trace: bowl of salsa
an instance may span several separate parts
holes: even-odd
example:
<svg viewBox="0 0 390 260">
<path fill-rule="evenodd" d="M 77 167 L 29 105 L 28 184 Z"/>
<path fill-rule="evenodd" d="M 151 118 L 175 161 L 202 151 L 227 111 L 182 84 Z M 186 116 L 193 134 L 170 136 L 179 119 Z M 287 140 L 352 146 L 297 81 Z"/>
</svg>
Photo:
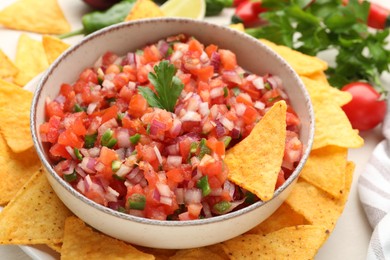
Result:
<svg viewBox="0 0 390 260">
<path fill-rule="evenodd" d="M 90 35 L 64 53 L 43 76 L 35 93 L 32 107 L 31 126 L 35 146 L 45 167 L 49 181 L 59 197 L 72 212 L 93 227 L 113 237 L 139 245 L 160 248 L 186 248 L 203 246 L 223 241 L 248 231 L 272 214 L 288 195 L 310 151 L 314 126 L 312 109 L 308 95 L 298 77 L 288 64 L 278 55 L 255 39 L 237 31 L 205 22 L 172 18 L 158 18 L 116 25 Z M 286 110 L 282 156 L 271 198 L 265 200 L 230 177 L 226 155 L 246 138 L 277 102 L 285 104 Z"/>
</svg>

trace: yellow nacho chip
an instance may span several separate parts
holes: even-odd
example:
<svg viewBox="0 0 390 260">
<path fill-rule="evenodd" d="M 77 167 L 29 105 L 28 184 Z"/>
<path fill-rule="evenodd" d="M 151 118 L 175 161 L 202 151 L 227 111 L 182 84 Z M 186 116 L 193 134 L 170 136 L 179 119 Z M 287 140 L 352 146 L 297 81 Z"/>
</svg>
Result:
<svg viewBox="0 0 390 260">
<path fill-rule="evenodd" d="M 249 136 L 233 147 L 226 153 L 225 162 L 229 169 L 228 177 L 231 181 L 257 195 L 261 200 L 265 201 L 270 200 L 273 196 L 278 175 L 282 162 L 284 153 L 286 133 L 286 105 L 285 101 L 278 101 L 272 107 L 256 125 Z"/>
<path fill-rule="evenodd" d="M 339 89 L 332 87 L 327 84 L 307 78 L 308 77 L 301 76 L 301 78 L 309 93 L 312 102 L 321 102 L 325 100 L 329 100 L 329 101 L 333 102 L 339 106 L 342 106 L 348 103 L 352 100 L 352 95 L 348 92 L 344 91 L 340 91 Z"/>
<path fill-rule="evenodd" d="M 48 35 L 44 35 L 42 38 L 42 42 L 45 53 L 49 64 L 53 63 L 70 45 L 66 43 L 59 39 L 59 38 Z"/>
<path fill-rule="evenodd" d="M 58 34 L 65 33 L 70 31 L 70 25 L 66 20 L 57 0 L 19 0 L 0 11 L 0 25 L 12 29 L 28 31 L 40 33 L 53 34 Z"/>
<path fill-rule="evenodd" d="M 10 60 L 8 56 L 6 56 L 4 52 L 0 49 L 0 79 L 11 79 L 18 73 L 18 69 L 14 63 Z"/>
<path fill-rule="evenodd" d="M 206 247 L 202 247 L 200 248 L 196 248 L 183 250 L 179 250 L 174 256 L 170 257 L 170 260 L 189 260 L 208 259 L 212 259 L 219 260 L 230 259 L 228 258 L 227 258 L 222 255 L 215 253 Z"/>
<path fill-rule="evenodd" d="M 248 234 L 242 235 L 227 241 L 223 242 L 226 253 L 233 259 L 313 259 L 321 245 L 324 243 L 328 235 L 328 231 L 323 226 L 311 225 L 304 225 L 289 227 L 264 235 Z"/>
<path fill-rule="evenodd" d="M 61 250 L 61 260 L 88 259 L 154 259 L 154 256 L 149 254 L 143 253 L 132 246 L 121 241 L 102 234 L 92 230 L 92 229 L 84 224 L 84 222 L 76 217 L 70 217 L 66 219 L 63 243 Z"/>
<path fill-rule="evenodd" d="M 307 77 L 315 81 L 316 81 L 329 85 L 329 83 L 326 75 L 324 71 L 319 71 L 312 74 L 308 75 L 305 76 Z"/>
<path fill-rule="evenodd" d="M 55 194 L 42 170 L 38 170 L 31 178 L 21 189 L 17 194 L 3 210 L 0 214 L 0 244 L 42 244 L 61 243 L 63 236 L 65 219 L 72 214 L 65 206 Z"/>
<path fill-rule="evenodd" d="M 125 21 L 135 20 L 139 19 L 148 18 L 161 17 L 165 16 L 161 9 L 153 1 L 149 0 L 137 0 L 137 1 L 134 6 L 131 10 L 128 15 L 125 19 Z"/>
<path fill-rule="evenodd" d="M 40 161 L 33 147 L 21 153 L 16 153 L 12 152 L 1 135 L 0 136 L 0 163 L 1 167 L 0 174 L 0 205 L 5 205 L 15 196 L 18 191 L 31 177 L 41 166 Z"/>
<path fill-rule="evenodd" d="M 258 225 L 254 228 L 247 232 L 247 234 L 255 234 L 264 235 L 284 228 L 292 226 L 303 225 L 309 224 L 307 220 L 300 214 L 292 210 L 290 206 L 285 203 L 283 203 L 273 214 L 264 221 Z"/>
<path fill-rule="evenodd" d="M 243 24 L 242 23 L 238 23 L 236 24 L 231 24 L 227 27 L 233 28 L 231 29 L 235 29 L 242 32 L 245 32 L 245 28 Z"/>
<path fill-rule="evenodd" d="M 275 51 L 285 59 L 289 64 L 297 73 L 299 75 L 311 75 L 318 72 L 325 71 L 328 66 L 326 62 L 316 57 L 310 56 L 291 49 L 291 48 L 285 46 L 279 45 L 264 39 L 259 40 Z"/>
<path fill-rule="evenodd" d="M 13 152 L 17 153 L 25 151 L 32 147 L 33 145 L 30 129 L 30 107 L 33 94 L 30 92 L 10 83 L 0 79 L 0 131 L 9 146 Z"/>
<path fill-rule="evenodd" d="M 345 148 L 334 146 L 325 146 L 325 147 L 311 151 L 310 155 L 300 175 L 300 177 L 315 186 L 327 192 L 331 195 L 337 198 L 341 196 L 345 186 L 345 175 L 347 160 L 347 156 L 348 150 Z"/>
<path fill-rule="evenodd" d="M 42 43 L 29 37 L 28 35 L 22 34 L 19 39 L 17 49 L 15 63 L 19 71 L 15 78 L 15 83 L 21 86 L 23 86 L 29 82 L 33 78 L 46 69 L 49 65 L 47 61 Z"/>
<path fill-rule="evenodd" d="M 330 231 L 332 231 L 339 217 L 343 211 L 351 187 L 354 168 L 354 164 L 351 162 L 347 163 L 345 178 L 345 186 L 342 194 L 339 198 L 335 198 L 332 196 L 307 182 L 303 180 L 299 180 L 288 197 L 285 202 L 295 211 L 303 216 L 313 225 L 321 225 L 326 227 Z"/>
<path fill-rule="evenodd" d="M 351 124 L 343 110 L 336 104 L 328 100 L 318 101 L 317 99 L 313 99 L 312 102 L 314 110 L 315 118 L 315 129 L 314 140 L 312 149 L 316 149 L 330 145 L 348 148 L 356 148 L 360 147 L 364 144 L 364 140 L 359 136 L 358 131 L 352 128 Z"/>
</svg>

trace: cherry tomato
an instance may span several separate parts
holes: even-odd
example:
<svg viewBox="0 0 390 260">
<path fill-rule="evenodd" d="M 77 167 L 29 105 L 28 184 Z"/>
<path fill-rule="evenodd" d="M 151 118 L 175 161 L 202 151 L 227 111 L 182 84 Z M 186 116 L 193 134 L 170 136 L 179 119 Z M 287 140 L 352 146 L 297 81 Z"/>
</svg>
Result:
<svg viewBox="0 0 390 260">
<path fill-rule="evenodd" d="M 385 116 L 386 112 L 386 101 L 381 99 L 381 95 L 370 85 L 368 83 L 360 82 L 355 82 L 345 85 L 341 90 L 346 91 L 352 94 L 352 100 L 347 104 L 342 107 L 342 108 L 351 122 L 353 128 L 364 131 L 372 129 L 382 122 Z"/>
</svg>

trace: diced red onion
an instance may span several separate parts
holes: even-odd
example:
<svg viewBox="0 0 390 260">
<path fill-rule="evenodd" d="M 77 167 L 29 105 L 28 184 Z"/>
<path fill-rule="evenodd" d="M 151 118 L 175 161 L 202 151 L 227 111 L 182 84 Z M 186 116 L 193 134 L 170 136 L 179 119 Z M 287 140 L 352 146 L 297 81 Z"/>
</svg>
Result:
<svg viewBox="0 0 390 260">
<path fill-rule="evenodd" d="M 200 61 L 204 64 L 208 62 L 209 60 L 209 58 L 206 52 L 203 51 L 200 57 Z"/>
<path fill-rule="evenodd" d="M 182 158 L 181 156 L 169 155 L 167 158 L 167 165 L 169 165 L 169 167 L 174 168 L 180 167 L 180 166 L 182 162 Z"/>
<path fill-rule="evenodd" d="M 95 169 L 97 172 L 102 172 L 105 168 L 106 167 L 102 162 L 98 162 L 97 164 L 96 162 Z"/>
<path fill-rule="evenodd" d="M 128 174 L 133 169 L 125 164 L 121 164 L 120 168 L 116 172 L 115 174 L 120 177 L 122 177 Z"/>
<path fill-rule="evenodd" d="M 121 148 L 114 151 L 117 153 L 119 160 L 123 161 L 124 160 L 126 159 L 126 150 L 125 148 Z"/>
<path fill-rule="evenodd" d="M 216 134 L 218 138 L 221 137 L 223 137 L 226 133 L 225 128 L 218 120 L 216 123 L 215 131 L 216 129 Z"/>
<path fill-rule="evenodd" d="M 136 54 L 132 52 L 128 52 L 130 53 L 127 53 L 126 57 L 122 60 L 122 66 L 127 65 L 136 65 L 136 57 L 135 59 Z"/>
<path fill-rule="evenodd" d="M 216 87 L 218 88 L 214 88 L 210 90 L 210 98 L 212 98 L 213 99 L 224 95 L 224 92 L 223 87 Z"/>
<path fill-rule="evenodd" d="M 222 78 L 226 81 L 240 85 L 242 84 L 242 79 L 239 74 L 235 71 L 224 71 L 222 75 Z"/>
<path fill-rule="evenodd" d="M 236 112 L 236 115 L 240 117 L 245 113 L 246 108 L 245 104 L 241 103 L 236 103 L 234 107 Z"/>
<path fill-rule="evenodd" d="M 85 190 L 88 191 L 91 187 L 93 183 L 92 182 L 90 175 L 87 175 L 84 180 L 85 180 Z"/>
<path fill-rule="evenodd" d="M 88 115 L 91 115 L 95 110 L 98 104 L 99 103 L 94 102 L 96 103 L 90 103 L 87 108 L 87 111 L 86 111 Z"/>
<path fill-rule="evenodd" d="M 193 168 L 195 168 L 199 165 L 200 161 L 200 159 L 196 156 L 192 156 L 194 157 L 191 157 L 190 161 Z"/>
<path fill-rule="evenodd" d="M 173 199 L 170 197 L 161 196 L 160 199 L 160 203 L 170 206 L 172 205 Z"/>
<path fill-rule="evenodd" d="M 176 137 L 180 134 L 182 127 L 182 123 L 179 119 L 175 118 L 173 120 L 173 124 L 169 131 L 169 132 L 172 137 Z"/>
<path fill-rule="evenodd" d="M 96 159 L 89 157 L 84 157 L 80 163 L 78 165 L 82 170 L 89 174 L 89 173 L 93 173 L 97 172 L 95 170 Z"/>
<path fill-rule="evenodd" d="M 199 203 L 201 203 L 202 195 L 202 193 L 200 189 L 194 188 L 192 189 L 186 189 L 184 193 L 184 200 L 186 204 Z"/>
<path fill-rule="evenodd" d="M 272 76 L 267 78 L 267 82 L 270 84 L 273 89 L 281 88 L 282 86 L 282 82 L 280 78 L 275 76 Z"/>
<path fill-rule="evenodd" d="M 178 204 L 184 204 L 184 189 L 182 188 L 177 188 L 175 191 L 176 200 Z"/>
<path fill-rule="evenodd" d="M 106 79 L 102 82 L 103 89 L 106 90 L 111 90 L 115 88 L 115 84 L 111 81 Z"/>
<path fill-rule="evenodd" d="M 277 90 L 281 98 L 285 100 L 288 100 L 288 96 L 282 89 L 278 88 Z"/>
<path fill-rule="evenodd" d="M 118 127 L 118 124 L 115 118 L 113 118 L 109 120 L 101 125 L 98 129 L 98 133 L 99 135 L 103 135 L 108 129 L 114 129 Z"/>
<path fill-rule="evenodd" d="M 209 106 L 208 102 L 203 102 L 199 104 L 199 112 L 203 117 L 207 116 L 210 112 Z"/>
<path fill-rule="evenodd" d="M 156 135 L 162 130 L 163 132 L 166 128 L 166 124 L 158 120 L 154 119 L 153 119 L 151 124 L 150 127 L 150 134 L 152 135 Z"/>
<path fill-rule="evenodd" d="M 157 47 L 159 51 L 162 56 L 166 56 L 167 52 L 169 48 L 169 44 L 165 41 L 164 40 L 160 40 L 157 44 Z"/>
<path fill-rule="evenodd" d="M 59 95 L 52 101 L 59 103 L 60 104 L 64 104 L 66 100 L 66 99 L 63 95 Z"/>
<path fill-rule="evenodd" d="M 223 190 L 226 191 L 227 191 L 231 198 L 233 198 L 235 190 L 235 185 L 233 184 L 228 180 L 226 180 L 223 186 Z"/>
<path fill-rule="evenodd" d="M 201 116 L 197 112 L 191 111 L 187 111 L 181 119 L 182 122 L 190 121 L 193 122 L 200 122 L 201 120 Z"/>
<path fill-rule="evenodd" d="M 76 166 L 75 169 L 76 173 L 79 174 L 82 178 L 86 178 L 85 177 L 87 174 L 78 166 Z"/>
<path fill-rule="evenodd" d="M 73 173 L 75 169 L 75 164 L 76 163 L 72 162 L 70 163 L 68 168 L 63 170 L 62 173 L 65 175 L 73 174 Z"/>
<path fill-rule="evenodd" d="M 138 174 L 140 171 L 139 167 L 135 167 L 135 168 L 131 170 L 129 174 L 128 174 L 126 178 L 129 180 L 131 180 L 135 178 Z"/>
<path fill-rule="evenodd" d="M 220 54 L 218 52 L 214 52 L 211 54 L 210 63 L 214 68 L 214 71 L 217 72 L 219 71 L 220 67 Z"/>
<path fill-rule="evenodd" d="M 209 204 L 206 202 L 202 202 L 202 206 L 203 212 L 204 213 L 206 218 L 208 218 L 212 217 L 212 215 Z"/>
<path fill-rule="evenodd" d="M 201 99 L 199 95 L 195 94 L 188 100 L 187 110 L 194 111 L 196 111 L 198 109 L 201 102 Z"/>
<path fill-rule="evenodd" d="M 157 185 L 156 186 L 161 196 L 170 197 L 172 196 L 172 193 L 168 185 L 160 182 L 159 182 L 155 184 Z"/>
<path fill-rule="evenodd" d="M 138 217 L 144 217 L 144 215 L 143 211 L 139 210 L 131 209 L 128 211 L 128 214 Z"/>
<path fill-rule="evenodd" d="M 239 128 L 235 127 L 232 129 L 231 136 L 233 139 L 237 139 L 240 138 L 241 132 Z"/>
<path fill-rule="evenodd" d="M 154 189 L 153 194 L 153 199 L 157 201 L 160 201 L 160 198 L 161 196 L 158 190 L 159 189 Z"/>
<path fill-rule="evenodd" d="M 85 181 L 81 180 L 77 183 L 76 187 L 78 191 L 79 190 L 83 195 L 86 191 L 86 188 Z"/>
<path fill-rule="evenodd" d="M 108 187 L 107 190 L 108 192 L 116 197 L 120 197 L 118 196 L 120 195 L 117 191 L 110 187 Z"/>
<path fill-rule="evenodd" d="M 92 147 L 94 148 L 91 148 L 88 150 L 89 156 L 95 158 L 99 156 L 100 155 L 100 151 L 101 149 L 97 147 Z"/>
<path fill-rule="evenodd" d="M 120 148 L 126 148 L 131 147 L 130 135 L 128 130 L 124 128 L 120 128 L 116 130 L 116 135 L 117 143 Z"/>
<path fill-rule="evenodd" d="M 230 131 L 234 128 L 234 123 L 226 118 L 227 117 L 221 116 L 221 118 L 219 119 L 221 123 L 224 127 Z"/>
<path fill-rule="evenodd" d="M 165 147 L 165 150 L 168 155 L 175 155 L 179 154 L 179 145 L 180 144 L 176 143 Z"/>
<path fill-rule="evenodd" d="M 265 104 L 264 103 L 260 101 L 256 101 L 254 105 L 254 107 L 260 110 L 264 109 L 265 108 Z"/>
<path fill-rule="evenodd" d="M 183 53 L 179 50 L 175 51 L 172 55 L 170 59 L 172 63 L 173 62 L 174 62 L 179 59 L 183 56 Z"/>
<path fill-rule="evenodd" d="M 161 166 L 163 162 L 161 154 L 158 148 L 156 147 L 158 146 L 154 146 L 153 148 L 157 158 L 160 164 Z"/>
<path fill-rule="evenodd" d="M 68 146 L 65 147 L 66 150 L 72 158 L 72 159 L 76 160 L 77 159 L 75 153 L 74 154 L 74 149 L 72 147 Z"/>
<path fill-rule="evenodd" d="M 264 89 L 264 82 L 262 77 L 257 77 L 257 78 L 252 81 L 252 82 L 256 89 L 260 89 L 258 90 Z"/>
</svg>

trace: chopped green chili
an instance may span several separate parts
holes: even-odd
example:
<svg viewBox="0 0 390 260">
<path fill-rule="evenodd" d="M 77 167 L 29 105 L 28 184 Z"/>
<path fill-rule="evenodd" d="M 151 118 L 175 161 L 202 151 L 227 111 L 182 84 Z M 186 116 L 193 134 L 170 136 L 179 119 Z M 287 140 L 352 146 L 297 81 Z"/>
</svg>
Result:
<svg viewBox="0 0 390 260">
<path fill-rule="evenodd" d="M 80 106 L 80 105 L 76 103 L 73 108 L 74 112 L 82 112 L 86 110 L 84 109 Z"/>
<path fill-rule="evenodd" d="M 76 157 L 78 160 L 82 160 L 83 157 L 78 148 L 75 147 L 74 149 L 74 153 Z"/>
<path fill-rule="evenodd" d="M 237 87 L 233 88 L 232 87 L 233 94 L 236 96 L 238 96 L 241 92 L 239 88 Z"/>
<path fill-rule="evenodd" d="M 64 175 L 64 180 L 70 183 L 71 182 L 75 181 L 77 179 L 77 175 L 76 171 L 72 171 L 74 172 L 70 174 L 64 174 L 63 177 Z"/>
<path fill-rule="evenodd" d="M 117 142 L 118 141 L 114 138 L 113 137 L 113 130 L 109 129 L 107 129 L 104 133 L 101 138 L 101 145 L 110 148 L 114 147 Z"/>
<path fill-rule="evenodd" d="M 228 95 L 228 88 L 226 87 L 223 88 L 224 96 L 225 97 L 229 96 Z"/>
<path fill-rule="evenodd" d="M 202 194 L 205 198 L 207 196 L 211 193 L 211 189 L 208 181 L 208 177 L 209 176 L 205 175 L 197 181 L 197 187 L 202 190 Z"/>
<path fill-rule="evenodd" d="M 118 171 L 122 163 L 120 161 L 116 160 L 115 160 L 113 161 L 112 162 L 111 167 L 113 172 L 114 172 Z"/>
<path fill-rule="evenodd" d="M 142 136 L 138 133 L 132 136 L 130 136 L 130 142 L 134 145 L 136 145 L 139 141 L 141 137 Z"/>
<path fill-rule="evenodd" d="M 87 135 L 85 136 L 85 140 L 84 147 L 87 148 L 93 148 L 97 138 L 97 133 L 89 135 Z"/>
<path fill-rule="evenodd" d="M 143 210 L 145 207 L 146 202 L 146 198 L 143 194 L 135 193 L 131 195 L 128 200 L 129 207 L 130 209 Z"/>
<path fill-rule="evenodd" d="M 199 157 L 201 159 L 203 158 L 205 154 L 209 154 L 211 153 L 211 149 L 208 147 L 207 147 L 206 143 L 206 139 L 204 138 L 202 138 L 199 145 L 200 148 Z"/>
<path fill-rule="evenodd" d="M 231 206 L 231 203 L 227 201 L 223 201 L 216 203 L 213 207 L 213 208 L 216 212 L 220 214 L 224 214 Z"/>
</svg>

